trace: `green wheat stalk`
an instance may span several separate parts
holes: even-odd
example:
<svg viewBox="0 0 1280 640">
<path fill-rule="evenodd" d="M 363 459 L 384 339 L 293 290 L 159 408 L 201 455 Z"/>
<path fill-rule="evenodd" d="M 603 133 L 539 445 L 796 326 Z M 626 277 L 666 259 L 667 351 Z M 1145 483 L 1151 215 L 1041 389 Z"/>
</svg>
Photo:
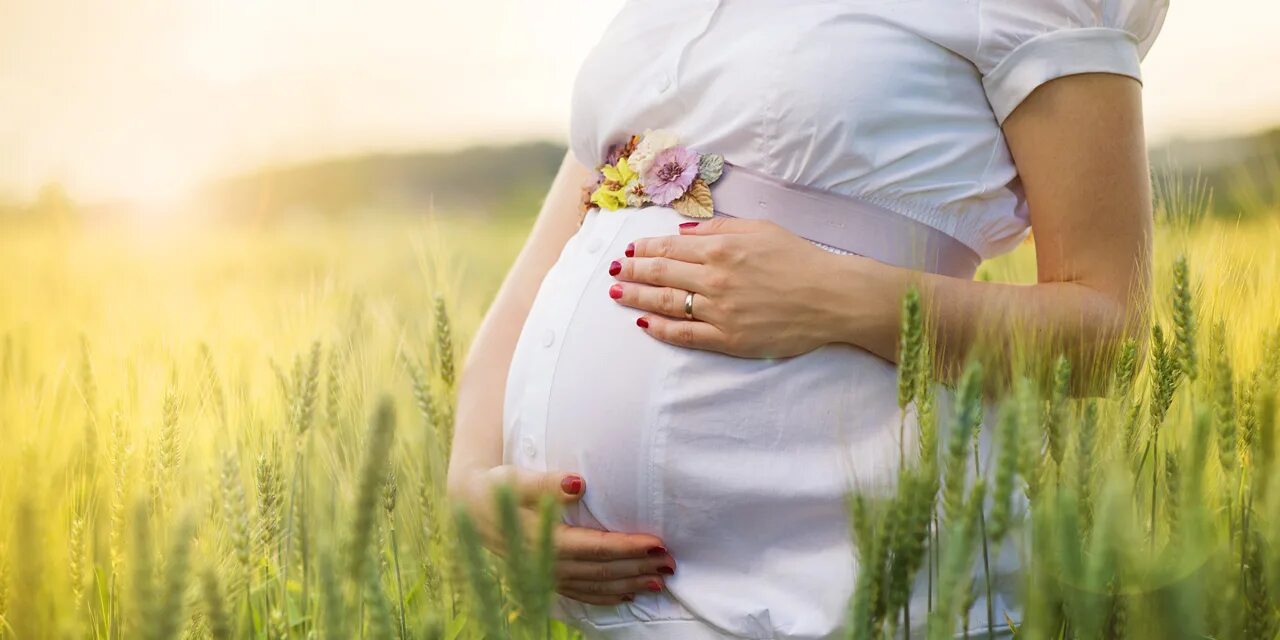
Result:
<svg viewBox="0 0 1280 640">
<path fill-rule="evenodd" d="M 399 547 L 396 534 L 395 515 L 398 493 L 398 483 L 395 468 L 391 466 L 388 470 L 383 492 L 383 510 L 386 518 L 390 539 L 396 585 L 396 591 L 399 634 L 400 638 L 408 638 L 408 632 L 405 610 L 407 606 L 401 569 Z"/>
<path fill-rule="evenodd" d="M 395 429 L 395 419 L 394 404 L 389 397 L 384 396 L 380 400 L 369 425 L 364 454 L 358 478 L 355 502 L 353 508 L 354 515 L 348 537 L 348 577 L 355 586 L 367 583 L 366 566 L 370 556 L 376 513 L 385 478 L 385 463 L 391 451 Z"/>
<path fill-rule="evenodd" d="M 981 407 L 983 376 L 982 366 L 976 361 L 970 361 L 963 372 L 956 396 L 956 407 L 955 420 L 948 438 L 947 450 L 944 461 L 944 480 L 942 486 L 942 499 L 945 524 L 951 525 L 966 513 L 965 492 L 970 447 L 981 419 Z"/>
<path fill-rule="evenodd" d="M 487 562 L 479 542 L 479 535 L 470 516 L 465 510 L 459 509 L 455 515 L 458 538 L 462 552 L 461 560 L 472 595 L 476 604 L 471 610 L 486 638 L 502 638 L 507 636 L 502 613 L 501 597 L 498 584 L 488 573 Z"/>
<path fill-rule="evenodd" d="M 1173 311 L 1175 334 L 1173 358 L 1179 372 L 1186 375 L 1190 380 L 1196 380 L 1198 372 L 1198 362 L 1195 336 L 1196 332 L 1196 315 L 1193 307 L 1189 267 L 1187 259 L 1184 254 L 1176 259 L 1173 270 L 1174 281 L 1173 302 Z"/>
<path fill-rule="evenodd" d="M 208 621 L 209 636 L 214 640 L 231 640 L 233 636 L 233 628 L 221 585 L 215 568 L 210 565 L 204 567 L 201 573 L 201 594 L 204 602 L 205 616 Z"/>
<path fill-rule="evenodd" d="M 920 295 L 916 287 L 910 286 L 907 291 L 902 302 L 897 374 L 898 388 L 897 400 L 900 418 L 899 431 L 899 467 L 906 466 L 905 439 L 906 408 L 915 397 L 919 385 L 921 350 L 923 342 L 923 323 L 921 315 Z"/>
<path fill-rule="evenodd" d="M 966 614 L 962 611 L 963 603 L 967 600 L 971 577 L 969 572 L 980 535 L 978 531 L 978 516 L 981 512 L 985 494 L 985 483 L 980 477 L 974 484 L 964 510 L 948 523 L 939 576 L 938 602 L 929 619 L 928 639 L 933 640 L 948 640 L 954 637 L 955 621 Z"/>
<path fill-rule="evenodd" d="M 1055 466 L 1055 471 L 1060 478 L 1064 455 L 1066 438 L 1064 432 L 1066 425 L 1072 373 L 1070 361 L 1063 355 L 1059 355 L 1055 363 L 1052 389 L 1044 420 L 1044 430 L 1049 454 Z"/>
<path fill-rule="evenodd" d="M 1018 420 L 1019 410 L 1011 403 L 1007 403 L 1001 410 L 997 427 L 997 448 L 993 489 L 993 501 L 989 531 L 990 540 L 998 547 L 1011 527 L 1012 513 L 1012 500 L 1018 474 L 1019 458 L 1022 447 L 1020 440 L 1021 425 Z"/>
</svg>

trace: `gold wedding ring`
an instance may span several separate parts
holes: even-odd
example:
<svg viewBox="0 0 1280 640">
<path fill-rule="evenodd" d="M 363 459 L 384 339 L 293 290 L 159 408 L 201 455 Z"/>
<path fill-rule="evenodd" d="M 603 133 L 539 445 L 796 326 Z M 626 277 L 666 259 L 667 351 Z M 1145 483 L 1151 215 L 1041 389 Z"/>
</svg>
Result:
<svg viewBox="0 0 1280 640">
<path fill-rule="evenodd" d="M 686 319 L 691 320 L 695 319 L 693 313 L 693 308 L 694 292 L 688 292 L 685 298 L 684 305 L 684 314 Z"/>
</svg>

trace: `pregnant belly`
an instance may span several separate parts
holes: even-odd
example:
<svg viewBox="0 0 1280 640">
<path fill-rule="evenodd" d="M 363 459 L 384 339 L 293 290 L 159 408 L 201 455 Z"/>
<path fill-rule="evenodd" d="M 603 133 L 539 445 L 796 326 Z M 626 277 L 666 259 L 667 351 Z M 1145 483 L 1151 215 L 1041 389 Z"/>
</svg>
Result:
<svg viewBox="0 0 1280 640">
<path fill-rule="evenodd" d="M 609 299 L 607 265 L 637 238 L 673 234 L 682 218 L 667 208 L 590 213 L 542 284 L 516 350 L 504 400 L 504 437 L 506 462 L 540 470 L 576 471 L 585 477 L 588 489 L 583 500 L 565 513 L 568 523 L 610 530 L 652 533 L 662 538 L 678 562 L 677 575 L 667 580 L 668 590 L 683 608 L 731 633 L 760 637 L 821 637 L 839 626 L 852 587 L 854 560 L 849 541 L 844 496 L 853 483 L 880 484 L 892 479 L 899 450 L 894 367 L 866 352 L 843 345 L 831 345 L 802 356 L 775 360 L 753 360 L 673 347 L 651 338 L 635 325 L 636 312 Z M 662 606 L 654 601 L 648 614 L 661 618 Z M 630 606 L 645 608 L 645 598 Z"/>
</svg>

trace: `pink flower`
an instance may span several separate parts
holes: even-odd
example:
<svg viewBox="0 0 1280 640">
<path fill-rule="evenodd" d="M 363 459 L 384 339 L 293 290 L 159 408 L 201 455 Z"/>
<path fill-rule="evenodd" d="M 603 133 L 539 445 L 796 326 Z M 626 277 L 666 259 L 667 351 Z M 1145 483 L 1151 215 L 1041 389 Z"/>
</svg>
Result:
<svg viewBox="0 0 1280 640">
<path fill-rule="evenodd" d="M 653 203 L 664 206 L 681 197 L 689 187 L 698 174 L 699 162 L 699 154 L 685 147 L 676 146 L 662 150 L 655 156 L 652 164 L 643 176 L 644 190 Z"/>
<path fill-rule="evenodd" d="M 625 149 L 625 145 L 618 144 L 610 145 L 603 164 L 612 165 L 616 165 L 618 161 L 622 156 Z"/>
</svg>

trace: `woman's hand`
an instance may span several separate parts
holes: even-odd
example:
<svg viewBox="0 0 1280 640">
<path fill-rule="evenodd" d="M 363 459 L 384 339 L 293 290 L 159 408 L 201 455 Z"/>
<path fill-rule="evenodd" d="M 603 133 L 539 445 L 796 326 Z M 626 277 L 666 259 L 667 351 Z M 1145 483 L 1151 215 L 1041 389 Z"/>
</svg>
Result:
<svg viewBox="0 0 1280 640">
<path fill-rule="evenodd" d="M 456 431 L 449 464 L 448 485 L 450 499 L 470 512 L 487 547 L 502 552 L 494 492 L 500 484 L 511 483 L 527 533 L 537 532 L 537 505 L 544 494 L 566 504 L 582 497 L 587 487 L 580 476 L 564 473 L 537 473 L 499 465 L 503 457 L 502 426 L 502 400 L 514 350 L 539 286 L 568 241 L 579 228 L 577 210 L 583 184 L 596 173 L 567 152 L 528 240 L 485 317 L 470 349 L 458 388 Z M 674 573 L 675 563 L 655 536 L 617 533 L 560 525 L 553 531 L 558 558 L 554 569 L 559 594 L 593 604 L 618 604 L 641 590 L 662 589 L 664 575 Z"/>
<path fill-rule="evenodd" d="M 1034 285 L 981 282 L 915 271 L 865 258 L 828 253 L 768 222 L 718 218 L 680 229 L 680 235 L 642 239 L 610 270 L 622 282 L 609 292 L 621 303 L 647 312 L 637 322 L 653 336 L 673 344 L 745 356 L 783 356 L 800 354 L 828 342 L 848 343 L 892 362 L 897 360 L 902 296 L 912 287 L 919 289 L 930 326 L 931 351 L 942 379 L 952 379 L 976 344 L 988 344 L 987 355 L 999 357 L 1025 350 L 1066 355 L 1075 371 L 1106 370 L 1124 338 L 1144 339 L 1149 302 L 1152 224 L 1150 176 L 1143 133 L 1140 83 L 1129 77 L 1104 73 L 1070 75 L 1041 85 L 1004 121 L 1003 129 L 1024 189 L 1035 234 L 1037 281 Z M 686 291 L 693 291 L 695 323 L 682 319 Z M 1107 378 L 1082 376 L 1082 382 Z"/>
<path fill-rule="evenodd" d="M 553 532 L 557 558 L 554 571 L 558 593 L 589 604 L 610 605 L 632 600 L 638 591 L 660 591 L 663 587 L 663 577 L 674 574 L 675 562 L 658 538 L 652 535 L 619 533 L 558 524 Z M 452 484 L 450 493 L 453 500 L 465 507 L 474 520 L 486 546 L 498 554 L 506 551 L 499 527 L 495 496 L 498 486 L 510 485 L 516 498 L 524 531 L 532 533 L 538 530 L 538 504 L 542 496 L 550 495 L 563 504 L 577 502 L 586 491 L 585 481 L 576 474 L 555 472 L 541 473 L 506 465 L 467 475 L 466 479 Z"/>
<path fill-rule="evenodd" d="M 677 346 L 709 350 L 744 357 L 786 357 L 805 353 L 836 340 L 836 330 L 848 316 L 832 292 L 836 261 L 848 257 L 829 253 L 771 222 L 718 217 L 699 223 L 683 223 L 679 235 L 639 239 L 628 248 L 626 257 L 612 263 L 610 271 L 619 281 L 608 292 L 618 303 L 647 312 L 636 323 L 654 337 Z M 683 317 L 687 292 L 694 292 L 693 321 Z"/>
</svg>

